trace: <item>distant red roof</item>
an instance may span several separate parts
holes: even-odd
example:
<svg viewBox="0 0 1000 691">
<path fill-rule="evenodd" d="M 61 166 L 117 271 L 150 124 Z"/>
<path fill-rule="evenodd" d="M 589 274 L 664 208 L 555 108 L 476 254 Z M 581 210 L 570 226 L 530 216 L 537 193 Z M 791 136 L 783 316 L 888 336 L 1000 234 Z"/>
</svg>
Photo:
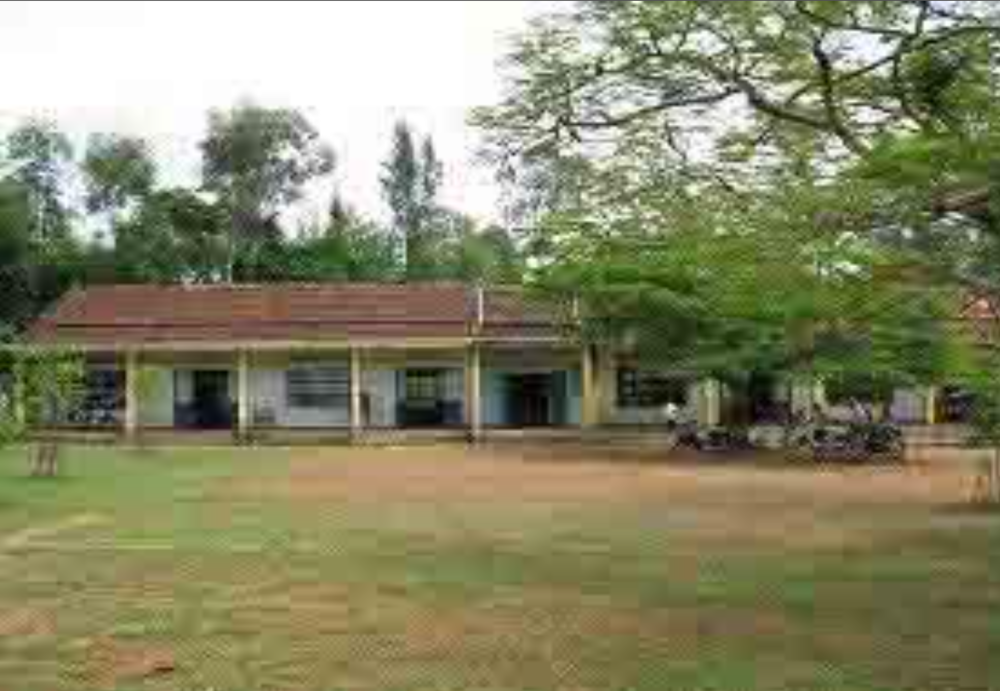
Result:
<svg viewBox="0 0 1000 691">
<path fill-rule="evenodd" d="M 169 342 L 197 342 L 230 343 L 272 341 L 316 342 L 346 340 L 379 340 L 462 337 L 476 333 L 495 339 L 558 338 L 560 317 L 551 304 L 529 298 L 523 290 L 511 288 L 484 289 L 481 296 L 476 288 L 456 283 L 423 283 L 415 284 L 277 284 L 222 286 L 163 286 L 141 285 L 98 286 L 71 292 L 54 309 L 34 323 L 26 335 L 31 342 L 97 346 L 146 345 Z"/>
</svg>

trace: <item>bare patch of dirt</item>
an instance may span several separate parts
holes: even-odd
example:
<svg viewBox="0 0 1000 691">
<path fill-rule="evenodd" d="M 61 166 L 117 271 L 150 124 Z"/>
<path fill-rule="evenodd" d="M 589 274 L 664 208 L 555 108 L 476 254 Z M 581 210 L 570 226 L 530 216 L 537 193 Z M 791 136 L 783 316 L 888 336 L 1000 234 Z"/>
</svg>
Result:
<svg viewBox="0 0 1000 691">
<path fill-rule="evenodd" d="M 281 497 L 291 500 L 321 501 L 532 502 L 591 504 L 595 501 L 667 505 L 678 502 L 726 507 L 739 505 L 750 509 L 799 507 L 810 512 L 854 506 L 902 506 L 945 507 L 963 499 L 968 490 L 969 471 L 955 466 L 928 464 L 910 467 L 800 467 L 757 463 L 743 458 L 708 460 L 697 463 L 674 463 L 666 455 L 660 463 L 651 463 L 646 453 L 637 451 L 634 464 L 624 452 L 582 447 L 576 450 L 563 447 L 471 448 L 441 447 L 398 449 L 373 448 L 321 450 L 300 453 L 291 460 L 287 477 L 239 479 L 223 488 L 226 495 L 246 498 Z"/>
<path fill-rule="evenodd" d="M 515 544 L 525 537 L 516 526 L 532 524 L 540 511 L 565 510 L 575 514 L 629 517 L 644 524 L 652 541 L 666 525 L 682 528 L 684 537 L 700 541 L 708 548 L 811 550 L 866 550 L 947 512 L 967 498 L 972 469 L 958 464 L 929 462 L 903 467 L 794 465 L 773 456 L 694 457 L 650 456 L 649 449 L 630 451 L 561 444 L 556 446 L 478 447 L 356 448 L 303 451 L 290 459 L 287 474 L 276 477 L 237 479 L 218 489 L 227 501 L 282 501 L 308 511 L 309 507 L 425 505 L 436 513 L 454 510 L 458 526 L 468 511 L 495 513 L 495 527 L 509 522 L 512 530 L 470 536 L 498 543 L 509 537 Z M 438 522 L 427 525 L 425 539 L 450 543 L 461 535 Z M 563 547 L 585 549 L 601 545 L 571 545 L 560 537 Z"/>
<path fill-rule="evenodd" d="M 88 682 L 102 686 L 109 686 L 122 681 L 137 681 L 170 674 L 177 669 L 177 663 L 172 653 L 167 649 L 135 644 L 126 644 L 104 637 L 92 641 L 87 650 L 87 668 L 85 674 Z"/>
<path fill-rule="evenodd" d="M 6 612 L 0 612 L 0 638 L 18 638 L 49 637 L 55 634 L 55 623 L 52 615 L 28 608 L 22 608 Z"/>
</svg>

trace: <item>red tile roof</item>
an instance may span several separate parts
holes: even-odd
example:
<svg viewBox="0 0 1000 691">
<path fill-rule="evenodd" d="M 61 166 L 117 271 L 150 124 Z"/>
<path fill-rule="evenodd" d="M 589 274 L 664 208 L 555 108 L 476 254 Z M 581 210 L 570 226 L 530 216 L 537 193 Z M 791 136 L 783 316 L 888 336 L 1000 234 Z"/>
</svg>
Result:
<svg viewBox="0 0 1000 691">
<path fill-rule="evenodd" d="M 476 289 L 457 283 L 423 283 L 419 284 L 276 284 L 233 286 L 162 286 L 140 285 L 98 286 L 71 292 L 27 331 L 32 342 L 98 346 L 146 345 L 169 342 L 197 342 L 230 343 L 270 341 L 320 342 L 325 341 L 464 337 L 475 330 L 480 302 Z M 528 298 L 519 288 L 484 289 L 482 300 L 483 316 L 480 333 L 489 338 L 559 337 L 558 316 L 552 306 Z"/>
</svg>

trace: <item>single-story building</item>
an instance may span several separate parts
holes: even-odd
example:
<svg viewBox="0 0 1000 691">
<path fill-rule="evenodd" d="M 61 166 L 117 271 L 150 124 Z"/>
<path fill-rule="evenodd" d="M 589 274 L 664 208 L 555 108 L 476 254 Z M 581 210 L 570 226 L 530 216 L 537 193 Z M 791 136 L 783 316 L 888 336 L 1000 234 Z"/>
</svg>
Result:
<svg viewBox="0 0 1000 691">
<path fill-rule="evenodd" d="M 455 434 L 473 439 L 506 430 L 662 429 L 669 404 L 707 425 L 735 416 L 749 422 L 773 422 L 782 412 L 810 409 L 816 402 L 816 389 L 760 380 L 739 392 L 659 366 L 648 366 L 624 349 L 581 344 L 577 337 L 575 305 L 540 301 L 519 288 L 485 288 L 445 282 L 417 284 L 300 284 L 181 286 L 99 286 L 73 291 L 30 327 L 25 340 L 36 347 L 72 348 L 86 357 L 88 387 L 82 405 L 51 424 L 70 427 L 102 428 L 132 436 L 140 430 L 228 430 L 241 439 L 266 439 L 268 434 L 291 432 L 359 438 L 378 431 L 408 430 Z M 899 393 L 891 408 L 897 420 L 933 423 L 940 415 L 940 397 L 932 391 Z"/>
</svg>

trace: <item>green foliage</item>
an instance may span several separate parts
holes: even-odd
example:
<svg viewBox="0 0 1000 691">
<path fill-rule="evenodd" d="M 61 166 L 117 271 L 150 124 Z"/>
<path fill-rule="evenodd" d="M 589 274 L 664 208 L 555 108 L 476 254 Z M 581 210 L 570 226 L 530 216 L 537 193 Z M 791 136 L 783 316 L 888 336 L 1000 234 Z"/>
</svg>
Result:
<svg viewBox="0 0 1000 691">
<path fill-rule="evenodd" d="M 7 384 L 3 392 L 3 403 L 0 407 L 0 446 L 18 439 L 31 429 L 45 424 L 54 419 L 59 419 L 79 403 L 82 395 L 85 371 L 84 360 L 79 354 L 69 350 L 57 351 L 22 347 L 15 350 L 7 350 L 0 353 L 0 370 L 7 375 Z"/>
<path fill-rule="evenodd" d="M 989 63 L 1000 28 L 995 3 L 931 1 L 927 2 L 762 1 L 591 2 L 579 2 L 537 22 L 518 38 L 507 60 L 508 88 L 501 103 L 475 112 L 474 119 L 488 134 L 487 154 L 497 162 L 523 172 L 540 160 L 584 156 L 594 164 L 612 166 L 617 159 L 651 152 L 689 177 L 724 178 L 729 186 L 760 188 L 762 172 L 809 171 L 812 175 L 833 171 L 842 162 L 864 155 L 881 134 L 917 131 L 940 133 L 967 130 L 996 106 Z"/>
<path fill-rule="evenodd" d="M 831 378 L 872 377 L 902 385 L 931 381 L 947 372 L 958 356 L 957 346 L 945 329 L 952 295 L 887 279 L 906 266 L 902 255 L 885 252 L 856 238 L 805 225 L 817 200 L 805 191 L 783 190 L 761 200 L 743 214 L 732 216 L 730 210 L 702 202 L 699 221 L 658 231 L 626 221 L 598 233 L 562 236 L 560 251 L 539 276 L 544 288 L 582 295 L 589 336 L 596 340 L 610 339 L 632 344 L 644 357 L 695 373 L 733 381 L 755 373 Z"/>
<path fill-rule="evenodd" d="M 23 187 L 12 181 L 0 181 L 0 295 L 5 296 L 0 301 L 0 343 L 9 340 L 31 312 L 31 270 L 29 265 L 31 244 L 28 229 L 28 218 L 29 214 L 27 196 Z"/>
<path fill-rule="evenodd" d="M 428 136 L 418 148 L 408 122 L 400 121 L 394 126 L 390 155 L 384 163 L 381 181 L 384 197 L 392 215 L 393 230 L 403 240 L 403 252 L 407 278 L 413 280 L 427 279 L 434 276 L 440 231 L 437 225 L 441 211 L 438 200 L 438 194 L 443 175 L 442 166 L 436 155 L 432 140 Z"/>
<path fill-rule="evenodd" d="M 204 188 L 214 195 L 226 218 L 227 244 L 226 278 L 256 279 L 261 263 L 256 255 L 262 245 L 281 233 L 276 221 L 285 207 L 301 198 L 308 183 L 333 171 L 334 153 L 320 138 L 316 130 L 300 112 L 287 109 L 270 109 L 245 102 L 228 111 L 215 111 L 210 114 L 208 133 L 202 144 Z M 244 275 L 236 276 L 237 262 L 242 264 Z"/>
<path fill-rule="evenodd" d="M 819 376 L 846 387 L 877 388 L 941 380 L 965 362 L 967 346 L 948 328 L 971 282 L 997 270 L 996 232 L 976 214 L 947 215 L 951 195 L 988 186 L 996 166 L 993 122 L 1000 122 L 990 69 L 994 39 L 1000 34 L 995 6 L 987 3 L 727 2 L 580 2 L 533 24 L 516 42 L 507 62 L 508 88 L 500 104 L 478 110 L 472 120 L 486 132 L 485 156 L 497 164 L 532 228 L 527 238 L 540 286 L 554 291 L 581 292 L 589 337 L 618 339 L 672 366 L 731 380 L 755 372 Z"/>
<path fill-rule="evenodd" d="M 522 282 L 526 271 L 524 258 L 509 233 L 501 227 L 492 226 L 480 231 L 469 229 L 458 237 L 454 262 L 454 278 L 470 283 L 477 282 L 496 285 L 503 284 L 514 285 Z"/>
<path fill-rule="evenodd" d="M 143 138 L 109 133 L 91 135 L 82 160 L 75 161 L 69 139 L 51 124 L 28 120 L 7 136 L 0 157 L 0 291 L 10 298 L 0 302 L 0 341 L 10 340 L 43 310 L 74 286 L 98 283 L 211 283 L 229 281 L 383 281 L 449 279 L 519 281 L 523 264 L 518 246 L 505 232 L 494 229 L 482 232 L 467 218 L 438 204 L 444 169 L 429 138 L 415 142 L 405 126 L 397 130 L 397 154 L 382 183 L 396 213 L 390 229 L 355 212 L 337 196 L 328 218 L 295 230 L 285 223 L 286 212 L 333 169 L 333 153 L 299 111 L 243 103 L 210 114 L 208 132 L 201 143 L 202 179 L 197 187 L 160 186 L 154 153 Z"/>
<path fill-rule="evenodd" d="M 131 204 L 145 199 L 153 190 L 156 182 L 157 168 L 147 143 L 142 139 L 112 134 L 96 134 L 90 138 L 82 166 L 87 188 L 86 205 L 89 212 L 96 213 L 113 213 L 123 210 Z"/>
<path fill-rule="evenodd" d="M 121 282 L 142 282 L 169 283 L 183 281 L 206 283 L 222 280 L 227 270 L 225 223 L 224 214 L 219 207 L 208 202 L 193 192 L 182 188 L 159 190 L 151 194 L 132 217 L 117 223 L 115 241 L 116 279 Z"/>
<path fill-rule="evenodd" d="M 368 221 L 352 210 L 339 197 L 334 200 L 325 226 L 309 229 L 289 242 L 285 249 L 283 272 L 286 280 L 301 281 L 358 281 L 377 282 L 398 280 L 404 276 L 405 269 L 395 236 L 372 222 Z"/>
<path fill-rule="evenodd" d="M 10 178 L 23 186 L 27 193 L 29 208 L 28 228 L 33 240 L 42 242 L 60 238 L 69 232 L 70 213 L 66 199 L 66 182 L 73 159 L 73 150 L 69 139 L 52 124 L 40 121 L 28 121 L 11 132 L 6 140 L 6 155 Z"/>
</svg>

